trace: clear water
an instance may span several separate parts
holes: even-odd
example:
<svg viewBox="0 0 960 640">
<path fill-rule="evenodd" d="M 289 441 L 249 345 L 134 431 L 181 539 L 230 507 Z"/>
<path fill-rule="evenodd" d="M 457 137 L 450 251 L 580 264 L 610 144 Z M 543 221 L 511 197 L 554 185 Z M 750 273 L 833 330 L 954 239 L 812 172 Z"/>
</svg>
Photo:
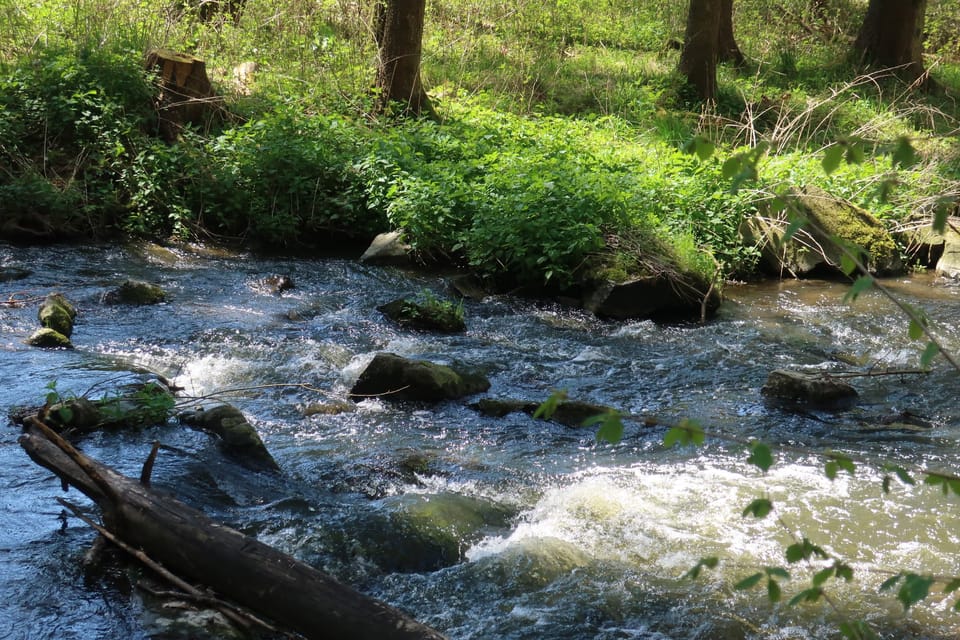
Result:
<svg viewBox="0 0 960 640">
<path fill-rule="evenodd" d="M 887 462 L 957 472 L 960 466 L 957 373 L 940 363 L 930 375 L 856 378 L 861 401 L 843 413 L 796 413 L 765 405 L 759 391 L 770 369 L 790 367 L 824 368 L 833 371 L 916 367 L 920 350 L 890 302 L 871 292 L 852 305 L 843 304 L 844 286 L 819 281 L 731 287 L 718 319 L 705 326 L 663 326 L 648 322 L 609 323 L 560 306 L 506 298 L 465 302 L 468 332 L 457 337 L 408 332 L 389 324 L 375 307 L 401 295 L 446 291 L 443 278 L 339 260 L 286 260 L 132 248 L 0 248 L 0 265 L 28 268 L 29 278 L 0 284 L 0 299 L 26 302 L 0 307 L 0 409 L 40 403 L 51 380 L 61 393 L 101 395 L 153 371 L 175 380 L 195 396 L 218 394 L 245 411 L 283 470 L 278 476 L 251 473 L 224 458 L 209 436 L 173 424 L 89 435 L 79 443 L 88 454 L 134 476 L 156 438 L 166 445 L 153 472 L 154 483 L 231 525 L 342 578 L 456 639 L 715 638 L 797 639 L 835 637 L 840 620 L 863 617 L 888 638 L 955 638 L 960 632 L 960 615 L 951 611 L 954 598 L 938 594 L 904 614 L 893 593 L 877 591 L 891 569 L 959 576 L 960 500 L 928 487 L 894 484 L 891 494 L 881 491 L 882 471 L 863 466 L 830 482 L 813 452 L 830 448 Z M 13 425 L 0 429 L 0 515 L 0 638 L 159 638 L 153 603 L 130 585 L 132 570 L 121 563 L 90 571 L 80 564 L 94 533 L 55 503 L 61 484 L 25 456 Z M 628 421 L 624 440 L 616 446 L 595 443 L 594 432 L 534 420 L 523 414 L 488 419 L 457 402 L 432 407 L 365 401 L 353 413 L 305 415 L 305 406 L 344 398 L 352 380 L 378 351 L 479 368 L 491 379 L 490 396 L 542 401 L 556 388 L 576 398 L 667 421 L 694 418 L 716 437 L 700 448 L 663 449 L 663 430 Z M 371 551 L 387 544 L 403 550 L 402 533 L 386 529 L 387 514 L 404 500 L 452 494 L 478 500 L 506 514 L 505 521 L 462 543 L 462 560 L 426 570 L 402 571 Z M 734 583 L 766 566 L 785 566 L 783 547 L 803 535 L 855 567 L 855 584 L 828 584 L 832 605 L 771 606 L 762 588 L 735 592 Z M 945 345 L 960 352 L 960 289 L 922 277 L 889 283 L 898 294 L 939 320 Z M 37 327 L 36 299 L 60 290 L 80 307 L 71 352 L 28 348 L 22 341 Z M 128 277 L 151 280 L 170 292 L 170 302 L 152 307 L 105 306 L 102 295 Z M 756 439 L 790 448 L 766 475 L 747 463 L 744 448 L 731 439 Z M 877 417 L 905 410 L 927 417 L 934 428 L 920 432 L 876 429 Z M 298 286 L 282 296 L 271 296 L 257 283 L 273 273 L 289 274 Z M 786 600 L 809 585 L 814 566 L 789 566 L 793 579 L 782 584 Z M 763 494 L 774 500 L 777 517 L 742 518 L 744 506 Z M 681 578 L 700 558 L 717 555 L 722 565 L 693 582 Z M 398 471 L 413 452 L 430 462 L 416 474 Z M 90 505 L 73 490 L 65 497 Z"/>
</svg>

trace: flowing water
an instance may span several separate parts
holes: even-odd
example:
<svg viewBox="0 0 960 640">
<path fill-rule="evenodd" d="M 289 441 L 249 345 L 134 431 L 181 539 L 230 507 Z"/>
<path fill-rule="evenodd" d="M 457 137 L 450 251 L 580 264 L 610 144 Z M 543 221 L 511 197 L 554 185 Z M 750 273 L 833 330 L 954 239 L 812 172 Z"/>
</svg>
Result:
<svg viewBox="0 0 960 640">
<path fill-rule="evenodd" d="M 719 638 L 798 639 L 835 637 L 842 620 L 861 617 L 888 638 L 955 638 L 960 632 L 960 615 L 950 610 L 955 599 L 938 593 L 905 614 L 893 592 L 877 592 L 892 570 L 959 576 L 960 499 L 935 488 L 892 482 L 889 494 L 882 491 L 882 468 L 863 465 L 830 481 L 816 452 L 830 449 L 898 465 L 959 472 L 957 374 L 940 362 L 931 374 L 854 378 L 861 397 L 857 407 L 840 413 L 797 412 L 766 405 L 759 392 L 770 369 L 792 367 L 839 371 L 917 367 L 921 345 L 908 339 L 905 319 L 876 292 L 845 305 L 840 283 L 792 282 L 732 287 L 718 317 L 705 326 L 601 321 L 577 310 L 505 297 L 463 302 L 469 330 L 462 336 L 438 336 L 399 329 L 382 317 L 375 307 L 399 296 L 445 292 L 443 278 L 339 260 L 283 260 L 140 248 L 0 248 L 0 265 L 28 270 L 26 278 L 0 283 L 0 299 L 27 303 L 0 307 L 0 409 L 41 403 L 53 380 L 58 393 L 99 397 L 153 372 L 175 379 L 192 396 L 220 393 L 254 422 L 283 471 L 275 475 L 251 472 L 225 458 L 210 436 L 175 424 L 96 433 L 78 440 L 86 453 L 135 477 L 154 439 L 165 444 L 153 473 L 154 483 L 217 518 L 408 612 L 454 639 Z M 30 461 L 17 444 L 18 427 L 0 429 L 0 638 L 171 638 L 156 602 L 131 585 L 134 569 L 121 561 L 86 569 L 81 561 L 95 534 L 56 503 L 61 483 Z M 621 443 L 596 444 L 593 428 L 570 428 L 518 414 L 486 418 L 459 401 L 428 407 L 366 399 L 353 412 L 308 414 L 310 405 L 337 402 L 373 355 L 381 351 L 477 368 L 491 379 L 489 396 L 541 401 L 557 388 L 576 398 L 671 422 L 692 417 L 714 435 L 701 447 L 663 448 L 664 429 L 629 420 Z M 781 582 L 785 601 L 808 586 L 820 563 L 786 565 L 783 552 L 796 536 L 805 536 L 854 568 L 854 583 L 827 582 L 831 604 L 770 605 L 764 587 L 736 591 L 732 585 L 764 567 L 788 567 L 794 579 Z M 889 283 L 898 295 L 937 318 L 945 345 L 960 353 L 960 289 L 921 276 Z M 80 308 L 71 351 L 40 350 L 22 342 L 37 327 L 35 298 L 62 290 Z M 430 504 L 474 512 L 433 523 L 454 531 L 457 557 L 439 555 L 401 525 L 399 515 Z M 170 294 L 170 302 L 145 308 L 103 304 L 103 294 L 129 277 L 156 282 Z M 756 439 L 788 447 L 766 475 L 746 462 L 747 451 L 734 440 Z M 905 411 L 925 417 L 930 429 L 883 428 L 879 418 Z M 279 297 L 264 290 L 259 280 L 274 273 L 291 275 L 297 287 Z M 761 520 L 741 514 L 760 495 L 772 499 L 776 513 Z M 713 556 L 722 562 L 694 581 L 681 577 L 700 559 Z M 94 510 L 72 490 L 65 497 Z M 461 525 L 482 512 L 480 526 Z"/>
</svg>

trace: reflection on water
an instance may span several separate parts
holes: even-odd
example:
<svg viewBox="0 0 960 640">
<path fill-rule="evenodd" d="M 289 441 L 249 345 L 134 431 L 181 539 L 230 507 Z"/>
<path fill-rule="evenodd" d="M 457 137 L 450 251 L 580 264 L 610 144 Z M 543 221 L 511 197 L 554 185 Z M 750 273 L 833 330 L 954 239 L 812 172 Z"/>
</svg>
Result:
<svg viewBox="0 0 960 640">
<path fill-rule="evenodd" d="M 157 484 L 217 517 L 404 609 L 455 638 L 831 638 L 843 617 L 865 617 L 890 638 L 948 638 L 960 634 L 960 616 L 939 593 L 904 616 L 894 594 L 876 592 L 893 570 L 956 575 L 960 504 L 935 489 L 892 481 L 890 494 L 882 492 L 882 470 L 863 466 L 830 482 L 822 473 L 823 460 L 802 450 L 834 449 L 899 465 L 957 471 L 957 374 L 942 365 L 926 376 L 879 376 L 854 379 L 862 398 L 856 408 L 840 414 L 790 412 L 764 405 L 758 392 L 770 370 L 785 366 L 841 372 L 917 367 L 921 345 L 908 339 L 906 321 L 876 291 L 846 305 L 843 284 L 793 281 L 731 288 L 718 319 L 704 327 L 602 322 L 584 313 L 507 297 L 465 302 L 468 330 L 462 337 L 405 332 L 386 322 L 375 307 L 398 296 L 445 289 L 440 277 L 361 266 L 349 261 L 273 260 L 131 250 L 0 247 L 0 264 L 32 269 L 26 279 L 2 283 L 0 298 L 41 296 L 59 289 L 80 307 L 72 352 L 29 349 L 21 342 L 36 326 L 36 306 L 0 308 L 0 406 L 39 403 L 50 380 L 62 394 L 113 389 L 149 370 L 175 380 L 197 396 L 222 391 L 253 420 L 283 471 L 279 478 L 251 474 L 223 459 L 209 436 L 171 425 L 87 436 L 80 444 L 92 455 L 134 476 L 155 437 L 167 444 L 153 475 Z M 79 560 L 93 536 L 82 524 L 61 514 L 59 483 L 25 457 L 11 426 L 0 433 L 0 504 L 6 525 L 0 530 L 0 615 L 14 623 L 0 638 L 155 638 L 152 613 L 126 579 L 86 575 Z M 668 421 L 695 417 L 709 432 L 792 447 L 766 475 L 745 462 L 744 447 L 729 439 L 711 439 L 700 449 L 663 449 L 663 431 L 630 421 L 620 445 L 597 445 L 592 431 L 536 421 L 521 413 L 494 420 L 453 402 L 432 408 L 365 401 L 353 411 L 305 413 L 305 406 L 338 401 L 374 353 L 383 350 L 441 362 L 463 361 L 484 371 L 492 381 L 491 396 L 541 400 L 559 387 L 577 398 Z M 763 567 L 788 567 L 793 579 L 781 583 L 786 599 L 806 588 L 823 562 L 786 566 L 783 547 L 804 536 L 855 568 L 855 584 L 827 583 L 834 605 L 772 606 L 761 588 L 738 592 L 733 585 Z M 959 351 L 958 290 L 923 277 L 889 283 L 894 292 L 926 308 L 946 346 Z M 128 277 L 146 278 L 168 289 L 171 302 L 153 307 L 106 306 L 102 294 Z M 925 417 L 934 428 L 917 432 L 883 429 L 879 418 L 904 411 Z M 298 287 L 277 297 L 253 285 L 275 272 L 291 276 Z M 775 515 L 759 520 L 741 514 L 760 495 L 773 501 Z M 714 556 L 722 562 L 695 582 L 681 578 L 699 559 Z M 437 548 L 462 558 L 436 563 Z M 423 529 L 414 518 L 424 513 L 435 519 Z"/>
</svg>

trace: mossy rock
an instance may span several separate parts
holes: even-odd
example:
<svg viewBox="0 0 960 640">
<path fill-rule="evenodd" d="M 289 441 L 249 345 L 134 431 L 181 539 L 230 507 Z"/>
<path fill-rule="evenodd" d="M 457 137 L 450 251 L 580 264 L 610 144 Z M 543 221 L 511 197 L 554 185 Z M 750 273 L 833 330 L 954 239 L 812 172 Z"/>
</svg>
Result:
<svg viewBox="0 0 960 640">
<path fill-rule="evenodd" d="M 405 327 L 448 334 L 462 333 L 466 328 L 461 308 L 449 302 L 443 301 L 430 301 L 423 303 L 407 299 L 397 299 L 377 307 L 379 311 L 396 323 Z"/>
<path fill-rule="evenodd" d="M 267 449 L 254 426 L 249 423 L 241 411 L 231 405 L 224 404 L 206 408 L 184 412 L 179 415 L 181 421 L 189 425 L 220 436 L 222 450 L 231 457 L 253 469 L 277 471 L 279 467 Z"/>
<path fill-rule="evenodd" d="M 29 337 L 25 341 L 27 345 L 43 348 L 64 348 L 69 349 L 74 347 L 69 338 L 56 330 L 46 327 L 36 331 Z"/>
<path fill-rule="evenodd" d="M 157 285 L 138 280 L 126 280 L 116 289 L 108 293 L 105 297 L 105 301 L 111 304 L 146 305 L 158 304 L 167 300 L 167 293 Z"/>
<path fill-rule="evenodd" d="M 72 335 L 73 324 L 77 314 L 75 307 L 60 293 L 47 295 L 38 312 L 38 320 L 42 326 L 53 330 L 68 338 Z"/>
<path fill-rule="evenodd" d="M 769 272 L 776 274 L 787 274 L 797 277 L 822 274 L 840 274 L 846 260 L 840 244 L 864 250 L 863 261 L 871 273 L 883 276 L 903 273 L 904 268 L 899 249 L 893 237 L 880 220 L 867 211 L 813 186 L 793 190 L 787 196 L 807 221 L 789 240 L 783 240 L 789 222 L 785 214 L 757 216 L 746 221 L 740 230 L 745 242 L 761 249 L 762 263 Z"/>
<path fill-rule="evenodd" d="M 457 371 L 450 367 L 426 361 L 408 359 L 391 353 L 381 353 L 376 355 L 359 377 L 350 392 L 351 399 L 360 400 L 366 397 L 377 396 L 386 400 L 403 401 L 409 400 L 431 402 L 454 399 L 485 391 L 490 388 L 490 383 L 483 375 L 462 371 Z"/>
</svg>

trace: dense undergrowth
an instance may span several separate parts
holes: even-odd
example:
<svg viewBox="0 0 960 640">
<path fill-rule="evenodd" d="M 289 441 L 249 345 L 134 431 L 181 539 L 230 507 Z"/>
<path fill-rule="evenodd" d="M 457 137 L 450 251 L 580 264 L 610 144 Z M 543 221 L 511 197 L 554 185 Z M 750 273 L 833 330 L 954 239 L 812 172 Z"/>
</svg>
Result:
<svg viewBox="0 0 960 640">
<path fill-rule="evenodd" d="M 648 271 L 665 262 L 711 279 L 718 264 L 726 276 L 750 276 L 757 253 L 740 242 L 738 224 L 787 186 L 815 184 L 880 214 L 893 225 L 929 212 L 942 196 L 957 196 L 960 164 L 955 96 L 960 92 L 960 18 L 946 0 L 928 3 L 928 64 L 946 93 L 918 95 L 885 74 L 862 75 L 847 57 L 866 2 L 789 0 L 773 14 L 768 2 L 737 0 L 736 28 L 748 65 L 721 69 L 719 103 L 706 110 L 689 100 L 675 71 L 686 3 L 609 1 L 602 4 L 561 0 L 545 3 L 429 2 L 423 74 L 442 121 L 378 120 L 368 117 L 374 53 L 367 9 L 347 2 L 251 1 L 239 14 L 219 13 L 203 22 L 194 9 L 129 0 L 26 3 L 15 0 L 0 12 L 0 172 L 0 213 L 4 235 L 23 239 L 137 237 L 233 240 L 264 249 L 309 250 L 399 227 L 423 258 L 470 266 L 496 282 L 563 287 L 598 269 L 626 274 Z M 144 52 L 155 45 L 203 56 L 225 102 L 222 115 L 207 127 L 185 131 L 173 145 L 163 141 L 157 131 L 152 79 L 141 69 Z M 721 167 L 726 157 L 763 142 L 768 147 L 757 177 L 734 192 Z M 827 175 L 820 166 L 824 149 L 836 140 L 853 142 L 864 158 Z M 894 143 L 906 136 L 920 152 L 920 162 L 892 175 Z M 230 69 L 247 60 L 260 65 L 248 93 L 234 85 Z M 683 149 L 695 135 L 716 145 L 717 152 L 703 160 Z"/>
</svg>

